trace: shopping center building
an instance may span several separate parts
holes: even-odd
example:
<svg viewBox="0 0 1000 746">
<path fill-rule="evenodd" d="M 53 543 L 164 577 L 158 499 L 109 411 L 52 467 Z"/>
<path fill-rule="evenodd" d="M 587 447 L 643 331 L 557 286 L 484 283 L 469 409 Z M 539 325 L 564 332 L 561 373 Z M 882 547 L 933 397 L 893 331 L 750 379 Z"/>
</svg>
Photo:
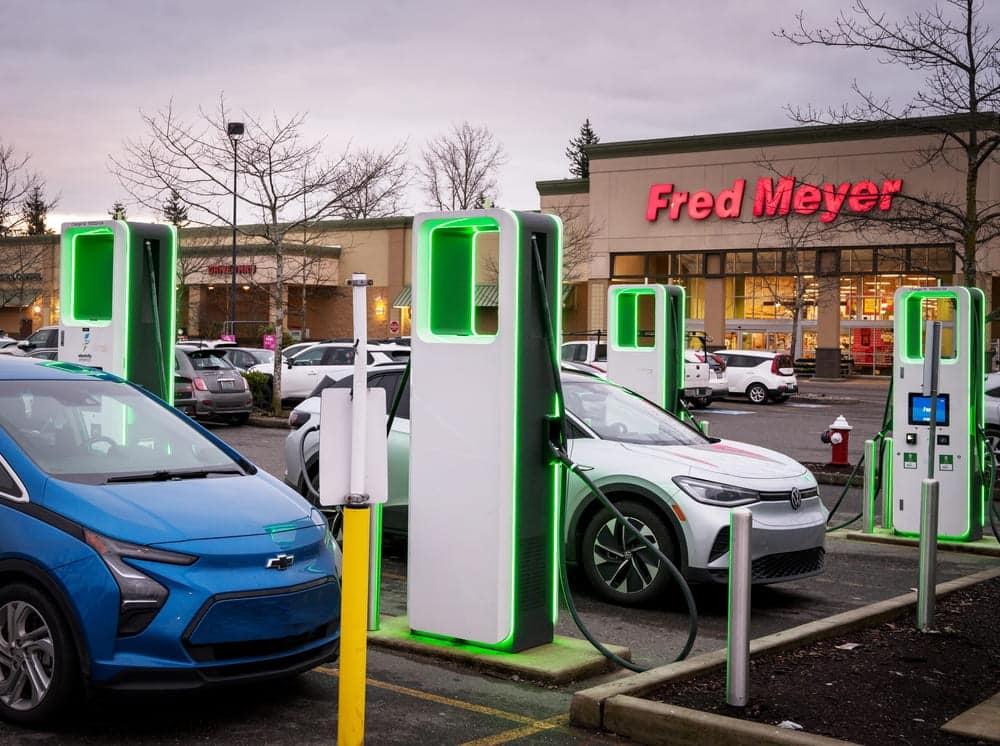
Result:
<svg viewBox="0 0 1000 746">
<path fill-rule="evenodd" d="M 817 375 L 837 375 L 841 357 L 851 356 L 856 373 L 888 373 L 892 355 L 893 294 L 898 286 L 961 283 L 956 243 L 940 235 L 900 230 L 890 222 L 908 196 L 946 195 L 964 207 L 965 176 L 945 164 L 945 158 L 960 163 L 965 154 L 951 150 L 927 163 L 927 152 L 941 145 L 942 136 L 924 133 L 945 127 L 956 130 L 957 117 L 859 125 L 820 126 L 599 144 L 589 147 L 590 178 L 537 182 L 542 209 L 568 215 L 578 231 L 591 236 L 590 256 L 576 295 L 581 308 L 563 328 L 586 334 L 607 328 L 606 292 L 610 283 L 675 283 L 687 288 L 689 329 L 702 330 L 716 348 L 788 349 L 792 341 L 794 307 L 800 308 L 796 356 L 816 357 Z M 990 309 L 1000 263 L 995 245 L 979 246 L 979 284 L 986 293 Z M 1000 204 L 1000 168 L 992 159 L 979 176 L 979 198 L 985 203 Z M 862 229 L 856 217 L 890 218 L 889 223 L 869 219 Z M 995 129 L 996 115 L 990 115 L 989 129 Z"/>
<path fill-rule="evenodd" d="M 941 136 L 924 133 L 965 121 L 954 117 L 890 123 L 806 127 L 599 144 L 589 148 L 590 178 L 537 181 L 541 209 L 564 217 L 568 245 L 563 328 L 570 339 L 607 333 L 607 290 L 611 283 L 675 283 L 687 288 L 689 329 L 703 331 L 711 347 L 789 349 L 793 341 L 797 357 L 815 357 L 818 375 L 837 375 L 843 358 L 850 358 L 856 373 L 885 374 L 892 360 L 893 293 L 898 286 L 960 283 L 962 266 L 955 238 L 898 228 L 889 223 L 856 224 L 858 216 L 894 218 L 904 200 L 926 194 L 951 195 L 956 204 L 964 205 L 965 177 L 944 163 L 962 156 L 951 151 L 928 161 L 927 151 L 941 144 Z M 364 271 L 373 283 L 368 295 L 371 338 L 409 334 L 412 217 L 394 217 L 370 220 L 333 220 L 314 224 L 285 238 L 283 292 L 275 292 L 276 258 L 262 240 L 240 237 L 237 248 L 237 336 L 241 342 L 258 345 L 280 302 L 285 311 L 285 327 L 290 336 L 314 339 L 348 337 L 351 333 L 351 297 L 344 283 L 354 271 Z M 229 316 L 232 258 L 231 231 L 224 228 L 181 229 L 178 275 L 178 325 L 189 336 L 217 336 Z M 0 328 L 21 333 L 58 320 L 58 236 L 0 238 Z M 495 323 L 498 293 L 485 250 L 476 293 L 477 317 L 484 325 Z M 995 245 L 980 245 L 978 282 L 992 309 L 994 293 L 1000 293 L 1000 256 Z M 980 174 L 979 199 L 1000 206 L 1000 171 L 992 159 Z M 996 323 L 989 336 L 1000 337 Z"/>
</svg>

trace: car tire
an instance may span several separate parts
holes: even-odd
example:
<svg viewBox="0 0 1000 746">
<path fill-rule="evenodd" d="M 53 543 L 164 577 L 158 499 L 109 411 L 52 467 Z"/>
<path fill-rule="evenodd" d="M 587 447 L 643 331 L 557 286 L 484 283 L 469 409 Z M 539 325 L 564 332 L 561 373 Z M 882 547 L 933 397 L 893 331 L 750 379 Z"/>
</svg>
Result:
<svg viewBox="0 0 1000 746">
<path fill-rule="evenodd" d="M 1000 464 L 1000 429 L 992 427 L 987 427 L 985 432 L 988 445 L 993 454 L 995 464 Z"/>
<path fill-rule="evenodd" d="M 754 383 L 749 386 L 746 391 L 746 394 L 751 403 L 759 405 L 768 403 L 769 398 L 767 390 L 765 386 L 759 383 Z"/>
<path fill-rule="evenodd" d="M 699 409 L 706 409 L 711 405 L 712 401 L 711 397 L 702 397 L 694 400 L 694 408 Z"/>
<path fill-rule="evenodd" d="M 227 417 L 227 422 L 232 425 L 239 425 L 237 426 L 245 425 L 248 423 L 250 415 L 249 413 L 241 413 L 243 414 L 231 415 Z"/>
<path fill-rule="evenodd" d="M 621 605 L 634 605 L 646 603 L 665 594 L 673 581 L 669 572 L 655 556 L 606 508 L 602 507 L 588 522 L 583 534 L 580 553 L 580 561 L 588 581 L 599 595 L 610 602 Z M 676 548 L 672 533 L 661 515 L 639 502 L 627 500 L 615 504 L 627 520 L 676 564 Z"/>
<path fill-rule="evenodd" d="M 45 594 L 33 586 L 14 582 L 0 590 L 0 643 L 11 653 L 0 660 L 0 691 L 7 692 L 0 696 L 0 717 L 10 722 L 26 725 L 36 725 L 53 719 L 73 698 L 80 682 L 78 656 L 70 629 L 53 601 Z"/>
</svg>

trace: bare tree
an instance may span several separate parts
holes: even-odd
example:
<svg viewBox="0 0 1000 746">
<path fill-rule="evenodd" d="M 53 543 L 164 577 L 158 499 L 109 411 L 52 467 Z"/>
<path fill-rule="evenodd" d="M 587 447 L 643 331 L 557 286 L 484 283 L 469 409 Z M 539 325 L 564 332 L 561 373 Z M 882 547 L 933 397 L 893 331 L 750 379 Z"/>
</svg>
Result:
<svg viewBox="0 0 1000 746">
<path fill-rule="evenodd" d="M 371 149 L 363 149 L 349 156 L 346 161 L 343 177 L 347 184 L 360 183 L 361 187 L 356 190 L 346 189 L 347 194 L 337 212 L 340 217 L 355 219 L 366 219 L 397 215 L 400 211 L 411 176 L 411 168 L 405 159 L 406 144 L 401 143 L 386 151 L 378 151 Z M 365 178 L 366 174 L 378 174 L 375 178 Z"/>
<path fill-rule="evenodd" d="M 924 75 L 923 83 L 901 108 L 895 109 L 891 101 L 877 97 L 856 80 L 850 85 L 858 104 L 826 109 L 788 107 L 792 118 L 803 124 L 856 123 L 888 120 L 915 134 L 932 135 L 934 144 L 921 153 L 913 165 L 950 168 L 959 174 L 965 190 L 898 194 L 894 211 L 861 213 L 846 219 L 861 226 L 878 225 L 926 235 L 954 244 L 967 286 L 975 286 L 979 269 L 978 245 L 1000 237 L 1000 203 L 981 196 L 980 173 L 991 161 L 1000 142 L 1000 124 L 995 113 L 1000 107 L 1000 36 L 982 22 L 984 4 L 975 0 L 947 0 L 941 5 L 896 20 L 872 11 L 864 0 L 855 0 L 848 11 L 842 11 L 831 27 L 810 28 L 800 12 L 792 29 L 780 29 L 775 35 L 796 45 L 871 51 L 883 65 L 897 65 Z"/>
<path fill-rule="evenodd" d="M 493 134 L 486 126 L 474 127 L 467 121 L 460 125 L 453 125 L 451 132 L 434 138 L 428 142 L 422 154 L 421 172 L 425 180 L 425 189 L 434 207 L 441 210 L 460 210 L 484 206 L 497 200 L 497 171 L 506 161 L 503 147 L 495 141 Z"/>
<path fill-rule="evenodd" d="M 273 303 L 277 345 L 273 375 L 273 411 L 280 412 L 282 363 L 281 338 L 285 323 L 284 291 L 291 267 L 286 266 L 286 241 L 289 235 L 301 230 L 303 225 L 339 215 L 345 204 L 370 183 L 382 178 L 389 164 L 384 158 L 351 176 L 347 175 L 350 159 L 347 150 L 330 160 L 323 155 L 323 142 L 306 142 L 303 133 L 305 116 L 298 113 L 284 120 L 275 115 L 267 120 L 244 112 L 245 134 L 235 148 L 227 136 L 227 123 L 232 118 L 222 97 L 215 112 L 201 111 L 195 124 L 182 121 L 175 115 L 172 104 L 154 114 L 141 114 L 149 133 L 145 139 L 125 142 L 125 155 L 110 160 L 118 180 L 139 203 L 157 210 L 168 194 L 174 191 L 188 208 L 191 223 L 210 225 L 233 225 L 232 205 L 234 160 L 241 182 L 235 192 L 243 213 L 257 222 L 235 226 L 246 241 L 274 260 L 274 273 L 267 288 Z"/>
<path fill-rule="evenodd" d="M 6 236 L 17 232 L 24 220 L 22 206 L 34 186 L 39 183 L 38 177 L 27 170 L 31 155 L 18 155 L 13 146 L 0 143 L 0 236 Z"/>
</svg>

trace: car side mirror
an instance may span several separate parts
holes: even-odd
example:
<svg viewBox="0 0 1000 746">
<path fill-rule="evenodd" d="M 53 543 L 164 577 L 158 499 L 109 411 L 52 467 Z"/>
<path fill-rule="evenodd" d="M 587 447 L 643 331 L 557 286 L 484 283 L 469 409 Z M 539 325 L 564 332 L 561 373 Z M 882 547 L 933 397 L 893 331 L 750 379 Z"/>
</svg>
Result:
<svg viewBox="0 0 1000 746">
<path fill-rule="evenodd" d="M 28 351 L 34 349 L 34 344 L 26 340 L 23 340 L 17 343 L 17 347 L 22 350 Z"/>
</svg>

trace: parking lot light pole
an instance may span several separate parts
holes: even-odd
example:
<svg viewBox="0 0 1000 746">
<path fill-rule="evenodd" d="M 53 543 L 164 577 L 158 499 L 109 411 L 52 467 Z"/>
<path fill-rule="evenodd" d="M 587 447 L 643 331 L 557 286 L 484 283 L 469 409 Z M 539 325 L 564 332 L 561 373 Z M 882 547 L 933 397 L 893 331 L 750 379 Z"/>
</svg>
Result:
<svg viewBox="0 0 1000 746">
<path fill-rule="evenodd" d="M 233 209 L 232 242 L 231 288 L 230 299 L 230 312 L 229 316 L 230 326 L 230 332 L 235 338 L 236 307 L 237 297 L 237 182 L 238 174 L 237 151 L 237 144 L 244 134 L 245 128 L 243 122 L 228 122 L 227 127 L 227 134 L 233 146 Z"/>
</svg>

